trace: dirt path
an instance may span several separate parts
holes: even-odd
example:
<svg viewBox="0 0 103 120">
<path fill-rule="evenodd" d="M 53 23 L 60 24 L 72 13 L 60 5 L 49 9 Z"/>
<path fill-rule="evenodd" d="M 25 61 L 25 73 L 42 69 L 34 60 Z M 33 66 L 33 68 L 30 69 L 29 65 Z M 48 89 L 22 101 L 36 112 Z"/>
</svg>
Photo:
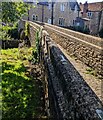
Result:
<svg viewBox="0 0 103 120">
<path fill-rule="evenodd" d="M 90 70 L 91 68 L 84 64 L 80 61 L 75 58 L 71 57 L 67 54 L 66 50 L 59 45 L 58 46 L 62 51 L 68 59 L 78 71 L 80 74 L 91 88 L 103 103 L 103 86 L 102 88 L 103 84 L 102 79 L 99 78 L 95 76 L 90 74 L 87 70 Z"/>
</svg>

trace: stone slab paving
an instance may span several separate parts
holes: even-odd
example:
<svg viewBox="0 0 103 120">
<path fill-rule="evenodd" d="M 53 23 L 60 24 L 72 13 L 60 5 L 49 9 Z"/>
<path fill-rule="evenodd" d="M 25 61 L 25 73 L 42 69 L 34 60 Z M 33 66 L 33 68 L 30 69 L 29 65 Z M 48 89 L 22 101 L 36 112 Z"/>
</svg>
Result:
<svg viewBox="0 0 103 120">
<path fill-rule="evenodd" d="M 100 78 L 90 74 L 87 74 L 87 69 L 90 69 L 90 67 L 89 67 L 79 60 L 75 59 L 77 58 L 71 57 L 70 57 L 66 50 L 63 48 L 58 44 L 58 46 L 68 59 L 75 67 L 78 71 L 80 74 L 91 88 L 99 98 L 102 102 L 103 104 L 103 79 Z"/>
</svg>

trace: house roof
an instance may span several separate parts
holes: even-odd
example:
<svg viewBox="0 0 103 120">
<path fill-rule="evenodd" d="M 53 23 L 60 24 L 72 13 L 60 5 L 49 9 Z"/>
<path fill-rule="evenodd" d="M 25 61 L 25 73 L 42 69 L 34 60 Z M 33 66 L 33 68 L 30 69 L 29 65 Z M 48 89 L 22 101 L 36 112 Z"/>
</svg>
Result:
<svg viewBox="0 0 103 120">
<path fill-rule="evenodd" d="M 94 3 L 87 3 L 88 5 L 88 11 L 99 11 L 103 10 L 103 2 L 96 2 Z M 84 4 L 80 4 L 80 8 L 82 12 L 83 10 Z"/>
<path fill-rule="evenodd" d="M 70 8 L 73 10 L 75 10 L 75 6 L 77 6 L 77 10 L 80 11 L 80 7 L 78 3 L 76 2 L 69 2 Z"/>
<path fill-rule="evenodd" d="M 41 5 L 48 6 L 49 3 L 47 2 L 39 2 L 36 4 Z"/>
</svg>

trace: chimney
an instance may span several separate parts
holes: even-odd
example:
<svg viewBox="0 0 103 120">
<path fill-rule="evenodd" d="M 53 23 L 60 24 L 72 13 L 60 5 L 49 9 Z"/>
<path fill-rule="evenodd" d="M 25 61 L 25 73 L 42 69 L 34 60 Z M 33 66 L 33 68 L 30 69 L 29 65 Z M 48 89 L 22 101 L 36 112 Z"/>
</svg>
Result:
<svg viewBox="0 0 103 120">
<path fill-rule="evenodd" d="M 84 4 L 83 9 L 83 17 L 86 17 L 86 14 L 88 10 L 88 5 L 87 0 Z"/>
</svg>

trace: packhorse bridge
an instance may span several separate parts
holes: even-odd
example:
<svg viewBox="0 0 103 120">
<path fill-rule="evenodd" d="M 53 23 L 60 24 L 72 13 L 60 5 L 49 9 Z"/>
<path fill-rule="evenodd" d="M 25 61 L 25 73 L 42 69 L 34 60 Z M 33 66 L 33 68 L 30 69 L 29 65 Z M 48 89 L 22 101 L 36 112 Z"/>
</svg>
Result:
<svg viewBox="0 0 103 120">
<path fill-rule="evenodd" d="M 35 47 L 37 36 L 39 39 L 39 50 L 40 62 L 44 71 L 45 85 L 45 105 L 47 109 L 48 113 L 48 115 L 51 119 L 55 117 L 55 120 L 103 120 L 103 107 L 102 100 L 103 102 L 102 93 L 102 85 L 103 83 L 101 79 L 101 82 L 100 90 L 101 92 L 101 98 L 100 100 L 91 88 L 79 73 L 73 65 L 68 59 L 63 52 L 61 48 L 61 47 L 67 51 L 71 56 L 75 56 L 76 58 L 92 68 L 98 75 L 99 73 L 102 77 L 103 75 L 102 70 L 103 72 L 103 39 L 98 38 L 76 32 L 62 28 L 44 23 L 33 23 L 35 22 L 21 20 L 19 23 L 19 31 L 23 30 L 27 32 L 26 37 L 29 38 L 31 45 Z M 37 34 L 38 36 L 35 35 Z"/>
</svg>

